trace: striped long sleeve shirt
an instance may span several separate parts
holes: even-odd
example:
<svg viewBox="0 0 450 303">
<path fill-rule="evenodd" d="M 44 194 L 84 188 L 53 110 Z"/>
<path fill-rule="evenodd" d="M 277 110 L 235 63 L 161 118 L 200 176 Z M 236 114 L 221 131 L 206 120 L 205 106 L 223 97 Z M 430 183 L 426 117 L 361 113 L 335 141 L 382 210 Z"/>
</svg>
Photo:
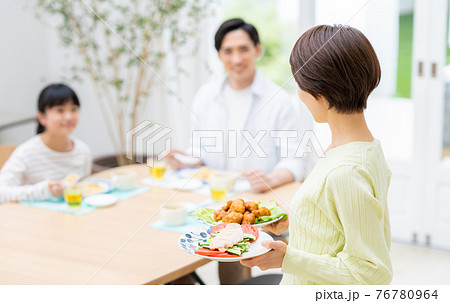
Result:
<svg viewBox="0 0 450 303">
<path fill-rule="evenodd" d="M 85 176 L 91 173 L 92 165 L 92 155 L 89 147 L 83 142 L 77 138 L 71 137 L 71 139 L 74 143 L 74 148 L 69 152 L 56 152 L 45 145 L 41 139 L 40 135 L 36 135 L 17 147 L 0 171 L 0 203 L 4 202 L 22 200 L 38 200 L 50 198 L 51 194 L 48 185 L 48 180 L 61 181 L 69 174 L 77 174 L 81 177 Z"/>
<path fill-rule="evenodd" d="M 392 278 L 392 268 L 389 253 L 391 237 L 387 200 L 387 195 L 391 174 L 385 160 L 379 140 L 372 142 L 353 142 L 332 149 L 318 163 L 291 201 L 289 219 L 289 242 L 282 266 L 283 278 L 281 284 L 389 284 Z"/>
</svg>

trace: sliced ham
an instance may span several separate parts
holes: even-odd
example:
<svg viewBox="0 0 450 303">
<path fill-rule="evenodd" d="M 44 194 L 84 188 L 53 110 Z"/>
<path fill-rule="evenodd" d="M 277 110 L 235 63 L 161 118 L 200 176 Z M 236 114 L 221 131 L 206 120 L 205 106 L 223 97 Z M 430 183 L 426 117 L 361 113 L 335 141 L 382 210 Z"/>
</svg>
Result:
<svg viewBox="0 0 450 303">
<path fill-rule="evenodd" d="M 210 250 L 217 249 L 222 252 L 226 251 L 226 250 L 239 242 L 243 240 L 243 233 L 240 224 L 234 223 L 229 223 L 225 228 L 220 231 L 212 240 L 210 246 Z"/>
</svg>

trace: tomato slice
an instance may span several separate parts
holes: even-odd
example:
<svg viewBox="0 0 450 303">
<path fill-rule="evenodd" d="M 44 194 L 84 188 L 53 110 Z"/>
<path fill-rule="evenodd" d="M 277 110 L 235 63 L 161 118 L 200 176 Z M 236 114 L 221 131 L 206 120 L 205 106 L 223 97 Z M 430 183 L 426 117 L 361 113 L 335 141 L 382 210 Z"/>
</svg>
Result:
<svg viewBox="0 0 450 303">
<path fill-rule="evenodd" d="M 217 250 L 212 250 L 204 248 L 200 248 L 195 251 L 196 254 L 206 256 L 213 257 L 228 258 L 239 257 L 236 255 L 234 255 L 227 252 L 221 252 Z"/>
<path fill-rule="evenodd" d="M 251 225 L 247 224 L 243 224 L 242 223 L 241 228 L 244 234 L 249 234 L 254 236 L 255 237 L 255 241 L 257 240 L 259 236 L 259 232 L 257 228 Z M 253 241 L 248 241 L 251 242 L 255 242 Z"/>
<path fill-rule="evenodd" d="M 220 231 L 226 227 L 227 223 L 222 223 L 217 225 L 211 230 L 210 235 L 213 236 L 219 231 Z"/>
</svg>

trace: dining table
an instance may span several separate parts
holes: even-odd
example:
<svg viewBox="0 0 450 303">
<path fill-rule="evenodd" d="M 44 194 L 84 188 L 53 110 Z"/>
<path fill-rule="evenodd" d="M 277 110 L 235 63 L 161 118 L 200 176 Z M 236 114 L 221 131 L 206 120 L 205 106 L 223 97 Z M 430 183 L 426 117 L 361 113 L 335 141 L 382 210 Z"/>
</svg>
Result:
<svg viewBox="0 0 450 303">
<path fill-rule="evenodd" d="M 178 247 L 179 232 L 151 228 L 150 224 L 160 220 L 159 209 L 168 202 L 187 202 L 199 204 L 211 197 L 207 195 L 155 186 L 151 186 L 147 192 L 123 200 L 111 206 L 97 209 L 81 216 L 26 206 L 16 202 L 0 204 L 0 284 L 50 284 L 54 285 L 111 284 L 124 285 L 165 284 L 191 273 L 211 261 L 187 253 Z M 263 193 L 248 191 L 235 195 L 250 200 L 268 201 L 275 200 L 288 203 L 301 183 L 294 182 Z M 134 164 L 113 168 L 97 173 L 91 176 L 100 179 L 110 179 L 113 172 L 123 172 L 136 171 L 139 180 L 150 176 L 149 167 L 143 164 Z"/>
</svg>

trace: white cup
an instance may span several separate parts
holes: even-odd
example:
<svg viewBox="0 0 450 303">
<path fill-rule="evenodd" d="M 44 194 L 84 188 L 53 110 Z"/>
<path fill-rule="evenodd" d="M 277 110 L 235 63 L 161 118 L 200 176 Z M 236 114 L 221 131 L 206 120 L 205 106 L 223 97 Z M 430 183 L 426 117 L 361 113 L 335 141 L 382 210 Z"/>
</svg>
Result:
<svg viewBox="0 0 450 303">
<path fill-rule="evenodd" d="M 225 172 L 223 173 L 219 172 L 215 172 L 210 178 L 210 182 L 211 184 L 215 182 L 224 182 L 226 185 L 228 191 L 232 191 L 234 188 L 237 177 L 237 174 L 233 173 Z"/>
<path fill-rule="evenodd" d="M 119 190 L 128 190 L 132 189 L 136 186 L 137 180 L 137 173 L 134 171 L 123 171 L 121 172 L 115 172 L 111 173 L 111 177 L 112 183 L 115 188 Z"/>
<path fill-rule="evenodd" d="M 184 224 L 186 220 L 188 213 L 188 207 L 186 203 L 180 202 L 173 202 L 167 204 L 162 208 L 160 212 L 161 218 L 164 223 L 169 226 L 179 226 Z"/>
</svg>

